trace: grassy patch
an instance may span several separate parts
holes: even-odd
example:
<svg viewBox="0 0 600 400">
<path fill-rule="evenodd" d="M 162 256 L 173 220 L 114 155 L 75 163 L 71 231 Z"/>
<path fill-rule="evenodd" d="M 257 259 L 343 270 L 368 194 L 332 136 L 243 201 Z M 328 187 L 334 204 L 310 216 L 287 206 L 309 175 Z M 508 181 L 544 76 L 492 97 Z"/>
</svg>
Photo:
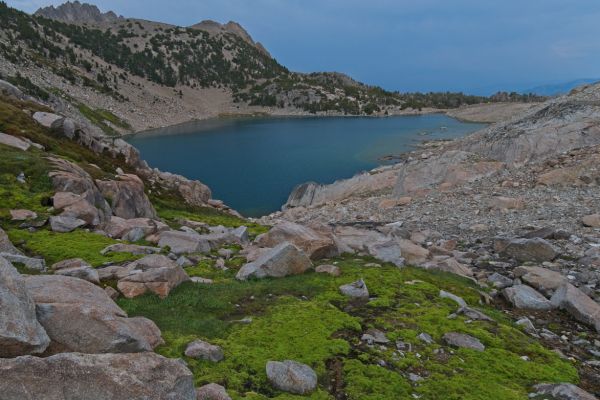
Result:
<svg viewBox="0 0 600 400">
<path fill-rule="evenodd" d="M 119 133 L 112 126 L 127 130 L 131 130 L 131 126 L 108 110 L 100 109 L 93 109 L 84 104 L 78 104 L 78 109 L 81 113 L 83 115 L 94 124 L 102 129 L 103 132 L 110 135 L 116 135 Z"/>
<path fill-rule="evenodd" d="M 88 262 L 93 266 L 100 266 L 106 263 L 117 263 L 140 258 L 127 253 L 112 253 L 105 256 L 100 255 L 100 251 L 110 245 L 118 242 L 104 236 L 80 230 L 68 233 L 57 233 L 46 230 L 41 230 L 33 233 L 23 230 L 12 229 L 7 232 L 12 242 L 31 254 L 42 256 L 46 261 L 50 265 L 66 259 L 76 258 L 80 258 Z"/>
<path fill-rule="evenodd" d="M 267 382 L 264 368 L 268 360 L 293 359 L 311 365 L 319 375 L 319 390 L 307 398 L 314 399 L 333 399 L 328 390 L 331 373 L 327 368 L 328 361 L 335 358 L 341 361 L 342 389 L 348 399 L 411 399 L 414 393 L 424 399 L 523 399 L 531 385 L 539 382 L 578 381 L 574 367 L 522 333 L 495 310 L 478 305 L 480 294 L 470 281 L 448 274 L 435 273 L 413 268 L 398 269 L 389 265 L 378 268 L 363 267 L 370 259 L 344 257 L 327 261 L 338 265 L 344 273 L 339 278 L 313 273 L 284 278 L 238 282 L 233 279 L 235 270 L 215 273 L 220 278 L 212 285 L 185 284 L 176 289 L 163 301 L 152 295 L 118 301 L 130 315 L 142 315 L 156 321 L 167 343 L 157 350 L 168 357 L 182 357 L 186 344 L 197 338 L 206 338 L 225 350 L 225 360 L 218 364 L 186 359 L 195 375 L 197 385 L 215 381 L 226 386 L 234 398 L 263 399 L 267 398 L 292 399 L 299 398 L 274 391 Z M 452 292 L 496 319 L 499 323 L 469 322 L 462 317 L 448 318 L 457 308 L 456 304 L 439 297 L 440 288 Z M 453 350 L 442 345 L 441 336 L 450 331 L 463 332 L 479 338 L 488 348 L 482 353 L 466 350 Z M 338 292 L 338 286 L 360 278 L 365 280 L 374 299 L 363 305 L 350 303 Z M 392 343 L 385 348 L 365 346 L 360 340 L 361 332 L 369 328 L 383 329 Z M 413 350 L 402 355 L 395 350 L 394 340 L 401 340 L 412 344 Z M 189 269 L 204 277 L 213 268 L 210 261 Z M 427 346 L 415 337 L 422 331 L 431 334 L 437 343 Z M 424 380 L 412 385 L 406 377 L 411 372 L 424 376 Z M 236 321 L 248 316 L 252 317 L 252 323 L 245 325 Z M 382 359 L 387 367 L 378 366 Z"/>
</svg>

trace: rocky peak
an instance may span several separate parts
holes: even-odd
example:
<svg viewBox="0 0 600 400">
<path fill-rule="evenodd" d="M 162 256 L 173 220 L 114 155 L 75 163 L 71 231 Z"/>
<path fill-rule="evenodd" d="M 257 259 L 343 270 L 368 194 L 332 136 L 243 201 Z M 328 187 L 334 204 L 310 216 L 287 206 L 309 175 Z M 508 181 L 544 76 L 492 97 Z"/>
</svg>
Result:
<svg viewBox="0 0 600 400">
<path fill-rule="evenodd" d="M 260 42 L 255 42 L 251 36 L 239 23 L 232 21 L 222 24 L 218 22 L 210 20 L 204 20 L 197 24 L 191 26 L 191 28 L 207 31 L 212 34 L 225 33 L 229 33 L 234 34 L 253 46 L 254 46 L 262 52 L 270 57 L 270 55 L 264 46 Z"/>
<path fill-rule="evenodd" d="M 97 6 L 86 3 L 81 3 L 78 1 L 69 1 L 57 7 L 51 6 L 38 9 L 35 13 L 35 15 L 70 23 L 94 23 L 113 22 L 123 18 L 111 11 L 103 13 L 99 10 Z"/>
</svg>

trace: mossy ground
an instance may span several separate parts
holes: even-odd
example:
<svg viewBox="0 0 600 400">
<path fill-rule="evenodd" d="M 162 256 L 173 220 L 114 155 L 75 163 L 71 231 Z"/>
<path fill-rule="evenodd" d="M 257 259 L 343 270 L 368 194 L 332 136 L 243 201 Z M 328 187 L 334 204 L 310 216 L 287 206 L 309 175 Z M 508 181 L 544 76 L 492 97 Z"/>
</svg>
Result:
<svg viewBox="0 0 600 400">
<path fill-rule="evenodd" d="M 7 232 L 12 242 L 30 254 L 43 257 L 49 265 L 67 259 L 76 258 L 80 258 L 97 267 L 107 263 L 117 263 L 140 258 L 127 253 L 111 253 L 104 256 L 100 254 L 101 250 L 110 245 L 118 242 L 105 236 L 81 230 L 74 231 L 69 233 L 57 233 L 46 230 L 40 230 L 35 232 L 19 229 L 11 229 Z"/>
<path fill-rule="evenodd" d="M 520 331 L 495 310 L 479 305 L 480 293 L 470 282 L 449 274 L 435 273 L 412 268 L 398 269 L 388 264 L 379 268 L 365 267 L 369 259 L 343 257 L 333 260 L 344 272 L 339 278 L 313 273 L 284 278 L 238 282 L 233 278 L 235 271 L 213 271 L 214 285 L 185 284 L 174 290 L 164 301 L 150 295 L 134 299 L 120 299 L 119 304 L 131 315 L 142 315 L 153 319 L 161 329 L 166 343 L 157 350 L 164 356 L 185 358 L 195 375 L 197 385 L 213 382 L 224 384 L 235 399 L 295 399 L 300 397 L 274 391 L 266 380 L 265 365 L 268 360 L 294 359 L 312 366 L 319 375 L 319 390 L 306 398 L 315 399 L 410 399 L 417 395 L 424 399 L 526 399 L 529 387 L 538 382 L 578 381 L 577 372 L 573 366 Z M 203 338 L 222 346 L 226 359 L 218 364 L 183 357 L 186 344 L 197 338 Z M 464 317 L 448 318 L 458 308 L 454 302 L 439 297 L 440 288 L 457 294 L 495 319 L 498 323 L 467 321 Z M 450 331 L 463 332 L 476 337 L 487 346 L 483 353 L 467 350 L 453 350 L 442 345 L 441 336 Z M 338 286 L 359 279 L 364 278 L 374 299 L 365 304 L 350 302 L 339 293 Z M 360 341 L 361 333 L 370 327 L 385 331 L 392 343 L 385 347 L 369 347 Z M 412 351 L 400 355 L 393 344 L 396 339 L 412 344 Z M 330 381 L 335 373 L 330 366 L 333 359 L 340 361 L 338 388 Z M 428 346 L 416 338 L 420 332 L 428 332 L 437 343 Z M 426 378 L 414 385 L 406 377 L 410 371 Z M 206 263 L 191 268 L 206 272 L 212 266 Z M 238 322 L 245 317 L 253 318 L 249 325 Z M 384 360 L 386 367 L 378 366 Z"/>
</svg>

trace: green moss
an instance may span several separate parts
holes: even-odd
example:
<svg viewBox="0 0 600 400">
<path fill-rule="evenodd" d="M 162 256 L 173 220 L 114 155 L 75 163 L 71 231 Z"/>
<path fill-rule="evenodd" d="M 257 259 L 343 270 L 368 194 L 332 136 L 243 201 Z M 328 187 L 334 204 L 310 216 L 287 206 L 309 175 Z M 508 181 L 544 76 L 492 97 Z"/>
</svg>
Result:
<svg viewBox="0 0 600 400">
<path fill-rule="evenodd" d="M 77 258 L 83 259 L 94 266 L 100 266 L 106 263 L 115 263 L 122 262 L 139 258 L 128 253 L 112 253 L 105 256 L 101 255 L 100 251 L 112 244 L 119 242 L 104 236 L 80 230 L 68 233 L 57 233 L 45 230 L 41 230 L 33 233 L 23 230 L 12 229 L 7 232 L 11 241 L 21 247 L 28 253 L 44 257 L 45 261 L 50 265 L 66 259 Z"/>
<path fill-rule="evenodd" d="M 376 365 L 365 365 L 361 361 L 353 359 L 345 361 L 343 370 L 346 383 L 345 392 L 349 400 L 368 400 L 391 399 L 410 399 L 411 387 L 407 380 L 398 373 Z"/>
<path fill-rule="evenodd" d="M 214 285 L 183 284 L 163 300 L 149 294 L 135 299 L 120 299 L 119 304 L 131 315 L 142 315 L 156 321 L 167 343 L 157 350 L 167 357 L 182 357 L 186 344 L 197 338 L 204 338 L 223 347 L 226 357 L 224 361 L 215 363 L 186 359 L 195 375 L 197 385 L 215 381 L 226 386 L 234 398 L 267 399 L 295 399 L 300 397 L 278 393 L 267 383 L 264 370 L 266 361 L 292 359 L 311 365 L 319 375 L 319 390 L 307 398 L 314 399 L 333 399 L 327 390 L 332 372 L 327 370 L 328 360 L 341 360 L 342 389 L 348 399 L 411 399 L 414 393 L 424 399 L 523 399 L 531 385 L 540 382 L 578 382 L 574 367 L 518 330 L 498 312 L 478 305 L 480 294 L 472 282 L 453 275 L 410 268 L 399 269 L 389 265 L 378 268 L 363 267 L 373 259 L 343 257 L 323 262 L 336 264 L 344 271 L 341 277 L 312 273 L 292 277 L 238 282 L 233 277 L 234 271 L 220 272 Z M 464 317 L 448 318 L 458 308 L 453 302 L 439 297 L 440 288 L 459 295 L 471 305 L 494 317 L 499 323 L 467 322 Z M 383 329 L 391 341 L 402 340 L 413 344 L 413 351 L 400 356 L 392 344 L 386 348 L 363 346 L 360 341 L 361 332 L 369 328 Z M 452 350 L 442 345 L 441 336 L 450 331 L 464 332 L 480 339 L 488 348 L 482 353 L 466 350 Z M 366 304 L 351 304 L 339 293 L 338 286 L 360 278 L 365 280 L 374 299 Z M 210 261 L 187 270 L 205 277 L 213 268 Z M 421 332 L 431 333 L 437 344 L 426 345 L 415 337 Z M 405 377 L 412 371 L 426 378 L 413 387 Z M 252 316 L 253 322 L 245 326 L 236 321 L 248 316 Z M 388 367 L 376 365 L 383 359 Z M 530 361 L 521 360 L 526 355 Z"/>
</svg>

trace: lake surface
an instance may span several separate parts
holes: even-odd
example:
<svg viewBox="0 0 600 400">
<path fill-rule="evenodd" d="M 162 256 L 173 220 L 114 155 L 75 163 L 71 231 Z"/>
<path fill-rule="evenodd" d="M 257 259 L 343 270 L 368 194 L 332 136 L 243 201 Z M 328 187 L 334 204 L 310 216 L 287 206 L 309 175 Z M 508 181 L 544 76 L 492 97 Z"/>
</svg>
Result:
<svg viewBox="0 0 600 400">
<path fill-rule="evenodd" d="M 153 167 L 202 181 L 211 188 L 214 198 L 220 199 L 246 216 L 260 216 L 280 209 L 295 186 L 308 181 L 330 183 L 338 179 L 350 177 L 359 172 L 372 169 L 383 163 L 377 159 L 383 156 L 412 150 L 420 141 L 464 136 L 485 126 L 481 124 L 464 123 L 440 114 L 418 116 L 403 116 L 382 118 L 353 117 L 220 119 L 195 122 L 147 132 L 130 137 L 128 141 L 139 149 L 143 158 Z"/>
</svg>

